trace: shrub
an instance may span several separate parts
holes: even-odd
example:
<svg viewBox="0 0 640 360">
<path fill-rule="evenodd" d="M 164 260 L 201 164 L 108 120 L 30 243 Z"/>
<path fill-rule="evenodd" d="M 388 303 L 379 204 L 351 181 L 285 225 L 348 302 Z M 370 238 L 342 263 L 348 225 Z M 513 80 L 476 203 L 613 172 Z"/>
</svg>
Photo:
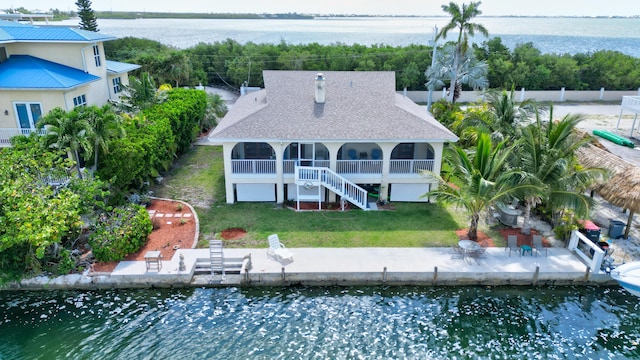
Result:
<svg viewBox="0 0 640 360">
<path fill-rule="evenodd" d="M 95 232 L 89 238 L 89 243 L 97 260 L 102 261 L 116 261 L 124 259 L 126 256 L 137 251 L 145 244 L 153 226 L 150 218 L 145 208 L 141 206 L 131 204 L 126 206 L 116 208 L 106 220 L 97 225 Z"/>
</svg>

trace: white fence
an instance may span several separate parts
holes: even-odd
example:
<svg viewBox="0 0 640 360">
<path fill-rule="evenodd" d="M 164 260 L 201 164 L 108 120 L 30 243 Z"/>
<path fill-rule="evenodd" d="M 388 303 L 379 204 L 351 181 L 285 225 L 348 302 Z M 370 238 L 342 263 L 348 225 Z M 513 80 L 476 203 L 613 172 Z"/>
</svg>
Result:
<svg viewBox="0 0 640 360">
<path fill-rule="evenodd" d="M 40 135 L 44 135 L 46 133 L 45 129 L 38 130 L 32 129 L 8 128 L 0 128 L 0 146 L 10 146 L 10 139 L 15 136 L 19 135 L 23 135 L 28 136 L 31 132 L 36 132 Z"/>
<path fill-rule="evenodd" d="M 523 89 L 514 91 L 514 95 L 517 101 L 529 100 L 558 102 L 571 101 L 581 102 L 598 101 L 618 102 L 622 101 L 623 96 L 640 96 L 640 89 L 631 91 L 621 91 L 607 90 L 603 88 L 599 90 L 589 91 L 578 91 L 568 90 L 564 89 L 549 91 L 530 91 Z M 483 101 L 485 100 L 485 93 L 481 91 L 463 91 L 457 102 L 464 103 Z M 424 103 L 428 103 L 428 91 L 407 91 L 405 95 L 415 102 Z M 432 101 L 435 102 L 442 98 L 446 98 L 446 94 L 441 91 L 434 91 Z M 405 94 L 402 91 L 398 94 Z"/>
</svg>

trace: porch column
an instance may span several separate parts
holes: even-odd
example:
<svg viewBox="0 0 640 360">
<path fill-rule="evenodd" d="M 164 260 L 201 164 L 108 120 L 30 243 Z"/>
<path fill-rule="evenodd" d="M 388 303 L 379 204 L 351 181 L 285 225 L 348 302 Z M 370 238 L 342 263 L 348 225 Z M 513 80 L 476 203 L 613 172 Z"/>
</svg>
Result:
<svg viewBox="0 0 640 360">
<path fill-rule="evenodd" d="M 234 185 L 232 179 L 233 175 L 232 170 L 232 151 L 236 143 L 223 143 L 223 157 L 225 177 L 226 201 L 227 204 L 232 204 L 235 202 L 234 193 Z"/>
<path fill-rule="evenodd" d="M 434 156 L 433 173 L 441 175 L 441 171 L 443 156 L 444 147 L 444 143 L 430 143 L 434 151 Z M 429 189 L 430 191 L 438 189 L 438 183 L 436 179 L 430 179 L 426 180 L 430 183 Z M 428 202 L 436 202 L 436 199 L 434 197 L 430 197 Z"/>
<path fill-rule="evenodd" d="M 284 168 L 283 164 L 284 158 L 284 150 L 287 146 L 283 142 L 273 143 L 268 143 L 273 147 L 275 154 L 276 168 L 276 200 L 277 204 L 282 204 L 284 201 Z"/>
<path fill-rule="evenodd" d="M 388 201 L 389 178 L 390 166 L 391 154 L 393 150 L 398 143 L 383 143 L 379 145 L 382 151 L 382 178 L 380 186 L 379 195 L 379 201 L 384 202 Z"/>
<path fill-rule="evenodd" d="M 337 166 L 337 155 L 340 148 L 343 144 L 335 143 L 324 144 L 329 152 L 330 167 L 329 167 L 332 171 L 336 172 Z M 335 202 L 337 201 L 335 192 L 329 191 L 328 198 L 328 202 Z"/>
</svg>

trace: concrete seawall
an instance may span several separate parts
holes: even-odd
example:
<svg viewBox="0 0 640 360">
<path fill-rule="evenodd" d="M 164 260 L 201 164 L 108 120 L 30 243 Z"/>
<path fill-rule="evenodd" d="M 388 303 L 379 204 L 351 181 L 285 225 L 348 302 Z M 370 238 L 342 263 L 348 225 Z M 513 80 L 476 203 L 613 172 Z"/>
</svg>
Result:
<svg viewBox="0 0 640 360">
<path fill-rule="evenodd" d="M 43 276 L 6 284 L 2 290 L 48 290 L 59 289 L 72 290 L 146 288 L 170 288 L 236 286 L 335 286 L 376 285 L 465 286 L 469 285 L 508 286 L 590 285 L 609 286 L 618 284 L 610 276 L 599 271 L 593 273 L 574 254 L 563 248 L 550 248 L 548 256 L 511 255 L 502 248 L 488 248 L 486 257 L 476 261 L 472 259 L 454 259 L 448 248 L 339 248 L 317 249 L 300 248 L 291 250 L 295 254 L 293 263 L 281 263 L 269 257 L 265 249 L 225 249 L 225 259 L 245 259 L 239 274 L 195 275 L 195 265 L 198 259 L 208 258 L 208 249 L 179 249 L 171 260 L 163 262 L 162 270 L 156 271 L 147 270 L 144 262 L 128 261 L 121 262 L 112 273 L 94 273 L 76 274 L 50 278 Z M 179 271 L 179 253 L 184 255 L 185 271 Z"/>
</svg>

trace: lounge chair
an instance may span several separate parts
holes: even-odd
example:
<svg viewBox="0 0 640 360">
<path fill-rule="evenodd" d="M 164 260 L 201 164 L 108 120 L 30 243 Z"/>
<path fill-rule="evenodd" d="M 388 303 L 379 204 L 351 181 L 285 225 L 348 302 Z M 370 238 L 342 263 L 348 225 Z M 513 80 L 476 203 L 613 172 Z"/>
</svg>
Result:
<svg viewBox="0 0 640 360">
<path fill-rule="evenodd" d="M 273 234 L 268 237 L 269 247 L 267 254 L 271 257 L 280 262 L 285 261 L 283 260 L 289 261 L 293 261 L 293 254 L 281 243 L 277 234 Z"/>
<path fill-rule="evenodd" d="M 548 255 L 547 250 L 548 252 L 547 247 L 544 247 L 542 243 L 542 235 L 533 235 L 532 247 L 536 250 L 536 257 L 543 249 L 545 253 L 545 257 Z"/>
<path fill-rule="evenodd" d="M 517 235 L 508 235 L 507 238 L 507 246 L 504 251 L 509 250 L 509 256 L 511 256 L 511 251 L 515 251 L 520 254 L 520 248 L 518 247 L 517 240 Z"/>
</svg>

